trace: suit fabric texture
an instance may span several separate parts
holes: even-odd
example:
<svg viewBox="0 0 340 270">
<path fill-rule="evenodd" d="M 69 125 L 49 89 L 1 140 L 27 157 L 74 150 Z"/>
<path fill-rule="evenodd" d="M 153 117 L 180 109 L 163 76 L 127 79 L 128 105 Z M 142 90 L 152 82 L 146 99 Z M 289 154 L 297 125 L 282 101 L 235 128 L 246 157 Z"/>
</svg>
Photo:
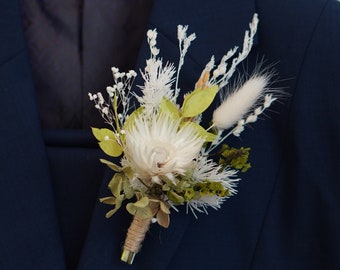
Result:
<svg viewBox="0 0 340 270">
<path fill-rule="evenodd" d="M 121 245 L 132 217 L 122 210 L 108 220 L 103 216 L 108 209 L 96 199 L 108 195 L 107 185 L 113 173 L 100 167 L 96 161 L 101 155 L 89 132 L 69 130 L 57 132 L 41 132 L 33 82 L 22 26 L 19 1 L 0 1 L 0 6 L 0 105 L 0 215 L 0 269 L 139 269 L 160 270 L 183 269 L 246 269 L 258 270 L 271 269 L 340 269 L 340 207 L 339 158 L 340 110 L 338 103 L 340 86 L 340 49 L 340 4 L 337 0 L 291 1 L 246 0 L 178 1 L 154 0 L 147 27 L 158 29 L 158 42 L 163 59 L 176 63 L 178 56 L 176 30 L 177 24 L 189 24 L 189 31 L 197 33 L 197 38 L 191 46 L 182 72 L 180 86 L 182 90 L 191 90 L 198 76 L 213 54 L 217 60 L 235 45 L 242 46 L 244 32 L 255 12 L 259 14 L 260 22 L 253 50 L 243 69 L 251 69 L 263 55 L 269 65 L 273 63 L 280 77 L 274 87 L 284 87 L 289 96 L 280 104 L 276 104 L 267 120 L 259 121 L 241 135 L 241 139 L 232 139 L 229 144 L 252 147 L 251 170 L 242 176 L 237 195 L 228 200 L 219 211 L 210 210 L 208 215 L 199 215 L 198 221 L 183 208 L 179 213 L 172 211 L 170 228 L 164 230 L 155 224 L 147 234 L 143 247 L 132 266 L 120 262 Z M 143 67 L 145 59 L 149 54 L 147 44 L 143 42 L 136 67 Z M 99 177 L 96 183 L 89 183 L 90 189 L 83 189 L 80 183 L 88 181 L 89 174 Z M 54 180 L 61 177 L 76 181 L 68 186 L 61 186 Z M 70 240 L 77 230 L 80 238 L 75 248 Z M 56 198 L 55 190 L 60 188 L 67 199 Z M 66 212 L 71 207 L 78 209 L 76 217 Z M 78 255 L 67 250 L 78 249 Z M 82 194 L 72 197 L 72 192 Z M 76 261 L 66 256 L 76 256 Z M 61 210 L 64 218 L 60 219 Z M 73 178 L 83 175 L 81 179 Z"/>
</svg>

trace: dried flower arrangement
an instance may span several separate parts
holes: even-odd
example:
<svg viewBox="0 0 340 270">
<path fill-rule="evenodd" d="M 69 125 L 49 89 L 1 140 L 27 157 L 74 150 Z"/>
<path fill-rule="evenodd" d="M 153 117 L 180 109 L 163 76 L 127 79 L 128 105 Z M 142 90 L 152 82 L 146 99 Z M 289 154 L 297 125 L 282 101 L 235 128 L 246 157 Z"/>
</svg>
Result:
<svg viewBox="0 0 340 270">
<path fill-rule="evenodd" d="M 213 56 L 202 72 L 193 91 L 184 94 L 183 104 L 178 104 L 177 100 L 180 93 L 178 83 L 185 56 L 192 41 L 196 38 L 195 34 L 187 35 L 187 26 L 178 25 L 178 35 L 180 54 L 177 68 L 171 63 L 164 63 L 159 56 L 160 51 L 157 47 L 157 30 L 148 30 L 147 37 L 151 54 L 141 75 L 145 83 L 140 87 L 142 95 L 138 95 L 132 91 L 133 82 L 137 75 L 136 71 L 120 72 L 118 68 L 112 68 L 114 84 L 106 88 L 109 98 L 108 103 L 100 93 L 88 95 L 105 121 L 111 128 L 91 128 L 103 151 L 108 155 L 114 157 L 121 157 L 119 165 L 107 160 L 100 160 L 115 172 L 108 186 L 113 195 L 100 199 L 102 203 L 115 207 L 105 215 L 108 219 L 121 207 L 124 200 L 130 200 L 126 205 L 126 209 L 134 218 L 127 235 L 121 259 L 126 262 L 132 263 L 135 255 L 138 251 L 151 222 L 157 222 L 161 226 L 167 228 L 170 223 L 170 209 L 178 211 L 177 206 L 184 204 L 197 218 L 197 213 L 206 212 L 208 207 L 218 209 L 227 198 L 235 194 L 239 171 L 245 171 L 251 166 L 248 162 L 249 148 L 232 148 L 223 143 L 228 136 L 239 136 L 247 124 L 255 122 L 260 114 L 277 99 L 275 92 L 270 89 L 270 75 L 262 73 L 253 75 L 240 86 L 221 99 L 220 106 L 213 112 L 211 126 L 205 128 L 201 124 L 202 115 L 227 85 L 237 66 L 249 55 L 257 29 L 258 18 L 256 13 L 250 25 L 250 30 L 245 32 L 243 47 L 240 53 L 236 47 L 223 56 L 219 64 L 215 66 L 215 60 Z M 132 103 L 133 98 L 137 99 L 139 106 L 135 108 Z M 210 158 L 212 154 L 219 155 L 218 162 Z"/>
</svg>

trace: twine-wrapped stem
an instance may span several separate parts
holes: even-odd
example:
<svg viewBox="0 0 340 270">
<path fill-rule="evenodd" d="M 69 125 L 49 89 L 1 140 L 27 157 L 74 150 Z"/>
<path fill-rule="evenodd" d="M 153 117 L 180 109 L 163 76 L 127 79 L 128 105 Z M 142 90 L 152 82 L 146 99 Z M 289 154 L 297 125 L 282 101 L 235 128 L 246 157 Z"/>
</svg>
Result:
<svg viewBox="0 0 340 270">
<path fill-rule="evenodd" d="M 123 249 L 122 253 L 121 260 L 129 264 L 132 264 L 136 253 L 140 250 L 141 246 L 141 244 L 143 241 L 145 237 L 145 235 L 149 228 L 151 221 L 151 219 L 143 219 L 138 216 L 139 215 L 134 215 L 134 218 L 128 230 Z"/>
</svg>

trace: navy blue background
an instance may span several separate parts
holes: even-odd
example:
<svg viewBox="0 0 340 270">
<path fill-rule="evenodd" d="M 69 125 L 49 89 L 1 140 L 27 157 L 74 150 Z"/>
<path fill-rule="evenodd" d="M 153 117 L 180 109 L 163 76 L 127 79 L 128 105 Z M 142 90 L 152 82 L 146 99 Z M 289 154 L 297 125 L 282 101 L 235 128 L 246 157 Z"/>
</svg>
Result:
<svg viewBox="0 0 340 270">
<path fill-rule="evenodd" d="M 340 225 L 339 128 L 340 52 L 338 48 L 340 39 L 340 2 L 333 0 L 297 1 L 240 0 L 190 1 L 155 0 L 148 27 L 158 27 L 159 43 L 164 60 L 177 61 L 176 25 L 190 24 L 190 30 L 199 36 L 190 49 L 182 75 L 181 88 L 190 90 L 205 64 L 213 53 L 218 58 L 235 45 L 241 45 L 244 32 L 255 11 L 259 14 L 260 22 L 256 43 L 249 61 L 249 66 L 253 65 L 258 57 L 264 56 L 269 63 L 274 63 L 282 81 L 277 83 L 276 87 L 285 87 L 290 97 L 274 107 L 267 120 L 258 122 L 244 132 L 240 139 L 233 140 L 234 144 L 246 145 L 252 148 L 251 162 L 253 167 L 243 178 L 239 185 L 239 194 L 227 201 L 220 211 L 211 210 L 208 216 L 200 215 L 198 220 L 182 211 L 171 214 L 171 226 L 166 230 L 154 225 L 148 233 L 143 248 L 132 267 L 119 262 L 121 246 L 131 219 L 127 212 L 121 211 L 108 220 L 104 218 L 107 207 L 98 203 L 97 198 L 109 195 L 106 186 L 112 174 L 109 170 L 102 176 L 103 167 L 95 162 L 101 155 L 87 131 L 59 131 L 55 134 L 43 134 L 39 124 L 32 78 L 22 28 L 18 1 L 1 1 L 0 6 L 0 199 L 0 269 L 67 269 L 74 269 L 104 269 L 300 269 L 340 269 Z M 145 43 L 140 52 L 139 66 L 143 66 L 145 57 L 149 54 Z M 89 190 L 78 185 L 97 175 L 97 183 L 88 183 Z M 70 187 L 57 185 L 60 177 L 69 179 Z M 76 234 L 82 247 L 72 247 L 72 238 Z M 76 216 L 68 214 L 69 208 L 79 209 Z M 81 250 L 81 254 L 72 253 L 73 249 Z M 71 258 L 80 258 L 79 263 Z"/>
</svg>

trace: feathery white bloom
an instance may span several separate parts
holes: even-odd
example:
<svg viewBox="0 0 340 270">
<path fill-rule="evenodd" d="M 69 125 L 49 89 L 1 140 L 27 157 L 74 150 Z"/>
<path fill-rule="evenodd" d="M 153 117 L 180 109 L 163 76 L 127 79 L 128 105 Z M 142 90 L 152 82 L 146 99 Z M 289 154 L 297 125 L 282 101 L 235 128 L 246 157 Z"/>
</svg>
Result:
<svg viewBox="0 0 340 270">
<path fill-rule="evenodd" d="M 208 214 L 206 207 L 211 207 L 216 210 L 219 209 L 226 199 L 225 197 L 220 197 L 216 195 L 211 195 L 213 196 L 205 196 L 203 197 L 199 200 L 192 200 L 187 203 L 187 209 L 189 208 L 192 212 L 196 219 L 197 218 L 198 218 L 195 212 L 196 211 L 200 213 L 204 213 Z"/>
<path fill-rule="evenodd" d="M 221 171 L 221 166 L 215 163 L 213 160 L 209 159 L 205 156 L 200 156 L 197 160 L 195 168 L 192 176 L 194 180 L 198 182 L 202 182 L 208 180 L 212 182 L 221 182 L 224 188 L 229 189 L 231 195 L 235 195 L 236 191 L 235 189 L 239 180 L 239 179 L 235 178 L 237 171 L 233 170 L 227 168 Z"/>
<path fill-rule="evenodd" d="M 224 188 L 229 190 L 231 196 L 237 193 L 236 189 L 237 183 L 239 180 L 236 176 L 237 171 L 226 168 L 227 169 L 222 170 L 220 165 L 216 164 L 213 160 L 209 159 L 205 156 L 200 156 L 197 160 L 192 177 L 194 181 L 201 182 L 208 181 L 221 183 Z M 207 207 L 211 207 L 216 210 L 222 205 L 227 197 L 223 197 L 215 195 L 207 195 L 201 197 L 198 199 L 191 200 L 187 202 L 187 212 L 189 208 L 196 218 L 197 218 L 195 211 L 202 213 L 207 213 Z"/>
<path fill-rule="evenodd" d="M 269 79 L 268 76 L 254 76 L 247 81 L 237 90 L 229 95 L 222 103 L 213 113 L 213 122 L 216 127 L 220 129 L 227 129 L 233 126 L 247 114 L 256 104 L 258 100 L 262 97 L 269 83 Z"/>
<path fill-rule="evenodd" d="M 180 121 L 174 119 L 163 113 L 159 115 L 153 114 L 153 118 L 149 118 L 143 114 L 136 118 L 133 126 L 126 131 L 126 143 L 124 151 L 126 158 L 126 163 L 131 166 L 137 177 L 144 181 L 160 182 L 161 176 L 165 176 L 174 181 L 174 177 L 178 174 L 183 174 L 194 165 L 194 159 L 198 156 L 204 141 L 199 137 L 194 128 L 190 125 L 185 125 L 179 129 Z"/>
<path fill-rule="evenodd" d="M 138 102 L 146 109 L 146 113 L 149 114 L 153 113 L 154 109 L 158 108 L 159 105 L 163 98 L 171 99 L 173 95 L 173 91 L 171 87 L 174 81 L 175 67 L 171 64 L 167 64 L 163 66 L 162 60 L 150 59 L 147 61 L 147 65 L 145 69 L 145 73 L 142 74 L 144 81 L 144 86 L 140 87 L 144 96 L 137 96 Z"/>
</svg>

